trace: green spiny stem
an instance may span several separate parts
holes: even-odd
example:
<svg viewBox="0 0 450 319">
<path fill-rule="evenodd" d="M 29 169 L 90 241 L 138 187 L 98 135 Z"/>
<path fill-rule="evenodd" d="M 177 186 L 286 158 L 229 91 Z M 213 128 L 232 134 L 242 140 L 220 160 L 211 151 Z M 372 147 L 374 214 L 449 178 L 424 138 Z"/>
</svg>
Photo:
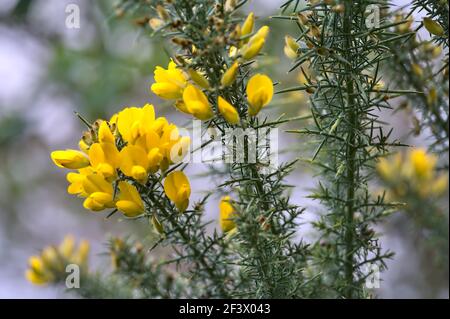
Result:
<svg viewBox="0 0 450 319">
<path fill-rule="evenodd" d="M 346 73 L 346 91 L 347 95 L 346 116 L 350 124 L 348 133 L 346 150 L 347 166 L 347 204 L 345 216 L 345 277 L 346 285 L 344 295 L 347 298 L 353 298 L 353 274 L 354 228 L 353 218 L 354 214 L 355 180 L 355 176 L 356 164 L 355 166 L 357 147 L 356 148 L 355 132 L 358 127 L 357 105 L 355 105 L 354 96 L 354 85 L 352 77 L 352 66 L 345 63 Z M 351 57 L 352 37 L 351 33 L 352 29 L 352 1 L 346 1 L 345 6 L 345 11 L 343 25 L 343 30 L 345 38 L 344 46 L 345 60 L 352 61 Z"/>
</svg>

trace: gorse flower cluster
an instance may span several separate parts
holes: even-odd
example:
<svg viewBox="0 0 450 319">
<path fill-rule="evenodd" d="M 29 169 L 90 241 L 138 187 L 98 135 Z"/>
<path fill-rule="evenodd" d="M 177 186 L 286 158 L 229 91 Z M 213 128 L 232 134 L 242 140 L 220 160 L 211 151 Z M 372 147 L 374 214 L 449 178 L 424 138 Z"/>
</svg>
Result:
<svg viewBox="0 0 450 319">
<path fill-rule="evenodd" d="M 79 243 L 78 247 L 76 248 L 74 236 L 68 235 L 58 247 L 52 246 L 44 248 L 39 256 L 31 256 L 29 259 L 29 268 L 25 274 L 27 279 L 34 284 L 40 285 L 58 281 L 66 277 L 66 266 L 69 264 L 75 264 L 81 268 L 81 272 L 87 272 L 88 257 L 90 246 L 88 242 L 84 240 Z"/>
<path fill-rule="evenodd" d="M 61 150 L 52 152 L 51 157 L 56 166 L 79 171 L 66 174 L 70 184 L 68 188 L 69 193 L 85 198 L 83 205 L 87 210 L 98 211 L 110 208 L 116 208 L 128 217 L 135 217 L 145 213 L 144 203 L 139 192 L 138 188 L 146 185 L 149 181 L 149 175 L 155 175 L 159 170 L 162 175 L 168 170 L 170 166 L 181 161 L 189 149 L 190 139 L 179 135 L 178 129 L 174 124 L 170 124 L 165 117 L 156 118 L 153 105 L 148 104 L 141 108 L 134 107 L 126 108 L 114 115 L 109 121 L 103 120 L 97 120 L 83 136 L 79 143 L 80 150 Z M 167 196 L 177 207 L 182 212 L 187 208 L 191 191 L 189 181 L 182 171 L 173 171 L 165 176 L 164 189 Z"/>
<path fill-rule="evenodd" d="M 377 166 L 378 173 L 384 182 L 388 184 L 392 195 L 396 199 L 402 199 L 408 196 L 418 196 L 425 199 L 442 195 L 447 189 L 448 178 L 445 174 L 437 175 L 436 172 L 437 157 L 432 154 L 427 154 L 424 149 L 413 149 L 406 154 L 398 153 L 394 155 L 391 159 L 381 158 Z"/>
<path fill-rule="evenodd" d="M 265 25 L 254 33 L 254 14 L 250 13 L 242 26 L 238 24 L 232 34 L 227 38 L 231 43 L 228 50 L 229 54 L 229 66 L 225 65 L 222 73 L 214 74 L 221 79 L 215 83 L 208 79 L 207 70 L 194 66 L 191 60 L 182 58 L 180 67 L 172 60 L 166 69 L 158 66 L 154 73 L 155 82 L 151 87 L 152 92 L 164 99 L 175 100 L 174 106 L 182 112 L 204 121 L 209 120 L 219 113 L 230 125 L 237 125 L 240 121 L 240 116 L 238 110 L 222 94 L 223 89 L 230 86 L 236 81 L 240 66 L 247 61 L 256 57 L 263 47 L 270 29 Z M 247 83 L 248 114 L 255 117 L 263 107 L 271 102 L 273 95 L 273 82 L 268 76 L 261 74 L 256 74 Z M 199 54 L 197 49 L 193 44 L 190 52 L 194 55 Z M 214 109 L 210 102 L 216 106 Z M 240 110 L 242 114 L 246 110 Z"/>
</svg>

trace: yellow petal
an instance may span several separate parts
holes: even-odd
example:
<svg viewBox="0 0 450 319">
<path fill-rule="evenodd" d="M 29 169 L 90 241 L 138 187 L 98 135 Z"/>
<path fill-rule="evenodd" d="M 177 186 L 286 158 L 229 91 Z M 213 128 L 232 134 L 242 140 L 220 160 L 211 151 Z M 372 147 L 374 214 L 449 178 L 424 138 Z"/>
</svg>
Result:
<svg viewBox="0 0 450 319">
<path fill-rule="evenodd" d="M 185 174 L 181 171 L 175 171 L 168 174 L 164 182 L 164 189 L 167 196 L 177 207 L 181 212 L 185 210 L 189 203 L 189 199 L 191 191 L 190 184 L 188 179 Z"/>
<path fill-rule="evenodd" d="M 218 107 L 219 111 L 228 123 L 235 125 L 239 123 L 240 119 L 239 115 L 236 109 L 227 101 L 221 97 L 219 97 L 218 100 Z"/>
<path fill-rule="evenodd" d="M 234 223 L 233 217 L 236 213 L 234 208 L 233 207 L 230 202 L 231 200 L 230 196 L 226 196 L 221 199 L 219 206 L 220 214 L 220 225 L 223 232 L 228 232 L 235 228 L 236 226 L 235 221 Z"/>
<path fill-rule="evenodd" d="M 192 115 L 201 120 L 207 120 L 211 118 L 214 114 L 206 96 L 201 90 L 192 85 L 188 85 L 183 93 L 183 100 L 185 104 L 187 109 Z"/>
<path fill-rule="evenodd" d="M 115 144 L 115 139 L 107 122 L 106 121 L 102 121 L 99 128 L 98 134 L 99 142 L 102 143 L 110 143 Z"/>
<path fill-rule="evenodd" d="M 88 158 L 82 152 L 74 150 L 67 150 L 63 151 L 61 150 L 51 152 L 51 158 L 58 167 L 70 169 L 78 169 L 86 167 L 90 165 Z"/>
<path fill-rule="evenodd" d="M 238 62 L 234 62 L 232 66 L 224 73 L 221 79 L 221 84 L 225 87 L 230 85 L 234 82 L 236 78 L 239 65 Z"/>
<path fill-rule="evenodd" d="M 254 25 L 254 13 L 252 12 L 250 12 L 242 26 L 241 31 L 241 35 L 244 36 L 245 36 L 252 33 Z"/>
</svg>

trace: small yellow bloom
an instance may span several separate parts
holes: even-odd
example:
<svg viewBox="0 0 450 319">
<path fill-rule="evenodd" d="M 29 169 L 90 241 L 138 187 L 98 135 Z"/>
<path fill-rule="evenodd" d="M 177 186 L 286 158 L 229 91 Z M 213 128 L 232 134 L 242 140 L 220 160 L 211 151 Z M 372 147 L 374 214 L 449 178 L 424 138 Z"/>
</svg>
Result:
<svg viewBox="0 0 450 319">
<path fill-rule="evenodd" d="M 120 153 L 120 168 L 123 173 L 127 176 L 131 177 L 140 183 L 145 184 L 148 178 L 148 174 L 150 169 L 150 165 L 148 156 L 144 149 L 138 146 L 130 145 L 123 148 Z M 153 166 L 152 171 L 155 172 L 158 168 Z"/>
<path fill-rule="evenodd" d="M 189 181 L 186 175 L 181 171 L 174 171 L 167 175 L 164 182 L 164 191 L 167 196 L 175 205 L 180 212 L 184 212 L 189 204 L 189 198 L 191 193 L 191 189 Z"/>
<path fill-rule="evenodd" d="M 120 162 L 119 151 L 114 143 L 95 143 L 90 146 L 89 152 L 89 156 L 92 168 L 96 171 L 101 173 L 107 179 L 111 179 L 115 178 L 117 174 L 116 170 L 119 166 Z"/>
<path fill-rule="evenodd" d="M 113 189 L 111 184 L 100 174 L 93 174 L 91 175 L 87 175 L 83 181 L 82 186 L 84 190 L 88 195 L 83 204 L 86 209 L 94 211 L 100 211 L 107 208 L 114 208 Z"/>
<path fill-rule="evenodd" d="M 193 69 L 189 69 L 188 72 L 192 81 L 193 81 L 202 88 L 205 89 L 211 88 L 210 87 L 210 85 L 208 81 L 205 77 L 204 75 Z"/>
<path fill-rule="evenodd" d="M 67 235 L 59 246 L 58 251 L 64 258 L 69 259 L 72 255 L 74 251 L 75 245 L 75 238 L 71 235 Z"/>
<path fill-rule="evenodd" d="M 197 118 L 201 120 L 207 120 L 213 117 L 214 114 L 206 96 L 201 90 L 192 85 L 188 85 L 183 93 L 183 100 L 186 107 L 190 114 Z"/>
<path fill-rule="evenodd" d="M 236 228 L 236 225 L 233 219 L 233 218 L 236 214 L 236 212 L 234 208 L 231 203 L 231 199 L 230 196 L 224 196 L 221 200 L 219 205 L 220 213 L 220 226 L 223 232 L 228 232 Z"/>
<path fill-rule="evenodd" d="M 76 150 L 72 150 L 69 149 L 64 151 L 60 150 L 51 152 L 51 158 L 58 167 L 70 169 L 79 169 L 87 167 L 90 163 L 89 160 L 84 153 Z"/>
<path fill-rule="evenodd" d="M 254 13 L 252 12 L 250 12 L 243 24 L 241 30 L 241 36 L 245 36 L 251 34 L 253 31 L 255 19 L 254 17 Z"/>
<path fill-rule="evenodd" d="M 415 149 L 411 151 L 409 156 L 413 171 L 415 175 L 422 179 L 429 177 L 433 174 L 437 159 L 434 155 L 428 155 L 424 149 Z"/>
<path fill-rule="evenodd" d="M 147 104 L 143 108 L 133 107 L 126 108 L 119 112 L 117 118 L 117 124 L 118 130 L 124 141 L 133 144 L 136 140 L 138 138 L 143 135 L 150 130 L 157 124 L 155 118 L 155 114 L 153 105 Z"/>
<path fill-rule="evenodd" d="M 250 43 L 250 42 L 244 47 L 241 50 L 242 57 L 247 60 L 249 60 L 253 58 L 258 55 L 265 43 L 265 39 L 259 39 Z"/>
<path fill-rule="evenodd" d="M 224 73 L 221 79 L 221 84 L 225 87 L 229 86 L 230 85 L 234 82 L 236 78 L 239 65 L 238 62 L 234 62 L 232 66 Z"/>
<path fill-rule="evenodd" d="M 83 197 L 87 197 L 88 195 L 84 190 L 83 186 L 83 182 L 87 175 L 94 174 L 94 169 L 93 171 L 92 167 L 89 167 L 78 170 L 78 174 L 73 172 L 68 173 L 66 177 L 68 182 L 70 183 L 67 190 L 69 194 L 75 195 L 79 195 Z"/>
<path fill-rule="evenodd" d="M 187 80 L 182 70 L 178 69 L 177 65 L 172 61 L 170 61 L 167 69 L 157 66 L 154 72 L 154 78 L 156 82 L 151 87 L 152 92 L 162 98 L 167 99 L 179 99 L 182 97 L 183 91 L 187 83 Z"/>
<path fill-rule="evenodd" d="M 240 119 L 239 115 L 236 109 L 227 101 L 224 98 L 220 97 L 218 99 L 218 107 L 219 111 L 228 123 L 235 125 L 239 123 Z"/>
<path fill-rule="evenodd" d="M 262 74 L 256 74 L 248 82 L 246 91 L 249 104 L 249 116 L 256 116 L 265 105 L 269 104 L 272 99 L 274 91 L 273 87 L 273 83 L 271 79 L 267 76 Z"/>
<path fill-rule="evenodd" d="M 425 27 L 431 34 L 435 35 L 440 36 L 444 35 L 444 30 L 440 24 L 430 18 L 427 17 L 423 19 L 423 23 Z"/>
<path fill-rule="evenodd" d="M 136 187 L 124 181 L 119 181 L 119 187 L 120 193 L 118 199 L 116 203 L 116 207 L 121 211 L 128 217 L 134 217 L 140 215 L 144 213 L 144 205 L 142 200 Z"/>
</svg>

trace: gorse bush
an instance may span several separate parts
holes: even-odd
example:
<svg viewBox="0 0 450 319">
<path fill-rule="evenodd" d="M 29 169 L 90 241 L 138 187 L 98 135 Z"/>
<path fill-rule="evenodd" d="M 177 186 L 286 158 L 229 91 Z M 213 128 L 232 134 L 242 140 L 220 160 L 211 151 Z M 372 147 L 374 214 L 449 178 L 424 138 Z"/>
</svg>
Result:
<svg viewBox="0 0 450 319">
<path fill-rule="evenodd" d="M 386 267 L 386 260 L 394 254 L 382 248 L 375 227 L 395 212 L 403 211 L 413 216 L 424 235 L 448 252 L 448 227 L 443 227 L 447 218 L 433 200 L 441 198 L 447 187 L 447 178 L 436 171 L 438 158 L 421 148 L 402 155 L 400 148 L 408 146 L 392 138 L 392 128 L 379 118 L 383 110 L 391 111 L 397 98 L 423 102 L 421 127 L 430 129 L 434 139 L 430 152 L 448 153 L 448 90 L 440 83 L 422 85 L 426 77 L 438 77 L 441 82 L 448 81 L 448 59 L 433 64 L 402 48 L 412 46 L 439 60 L 442 50 L 448 50 L 448 26 L 442 18 L 446 11 L 440 1 L 414 1 L 413 10 L 433 4 L 430 14 L 415 31 L 409 18 L 396 11 L 388 2 L 360 1 L 289 1 L 282 5 L 281 15 L 271 17 L 296 26 L 297 34 L 286 35 L 284 41 L 258 22 L 253 12 L 242 18 L 239 11 L 248 1 L 193 0 L 124 0 L 116 5 L 116 15 L 131 17 L 143 29 L 165 39 L 173 49 L 168 65 L 156 66 L 150 90 L 189 118 L 201 122 L 201 126 L 222 136 L 227 162 L 205 167 L 206 173 L 217 181 L 217 187 L 195 203 L 191 199 L 191 184 L 185 170 L 194 154 L 215 142 L 214 138 L 196 141 L 165 117 L 157 117 L 160 108 L 156 102 L 142 107 L 127 107 L 109 118 L 94 121 L 78 116 L 88 128 L 79 142 L 79 150 L 59 150 L 51 153 L 51 158 L 58 167 L 71 170 L 67 175 L 69 193 L 83 198 L 83 208 L 94 212 L 121 213 L 124 219 L 148 222 L 158 235 L 151 246 L 146 247 L 136 238 L 110 238 L 108 245 L 113 267 L 110 273 L 87 271 L 88 244 L 83 242 L 75 252 L 73 238 L 67 238 L 61 246 L 44 248 L 41 257 L 31 257 L 27 278 L 35 284 L 64 282 L 66 264 L 81 264 L 81 283 L 76 292 L 83 297 L 194 298 L 364 298 L 373 296 L 374 280 Z M 297 166 L 298 160 L 277 164 L 267 143 L 269 135 L 286 124 L 299 126 L 299 118 L 307 121 L 288 133 L 311 137 L 316 148 L 308 162 L 319 174 L 318 187 L 309 196 L 320 202 L 323 212 L 313 224 L 318 239 L 308 243 L 300 239 L 299 218 L 304 211 L 291 197 L 292 187 L 285 180 Z M 290 71 L 301 72 L 302 85 L 284 89 L 266 74 L 258 73 L 256 64 L 263 54 L 268 41 L 284 46 L 284 54 L 293 61 Z M 310 116 L 295 118 L 267 116 L 263 109 L 270 107 L 274 94 L 301 91 L 309 96 Z M 222 194 L 217 208 L 220 231 L 211 231 L 202 215 L 212 194 Z M 429 30 L 433 38 L 422 45 L 415 40 L 417 29 Z M 151 253 L 158 246 L 171 246 L 164 259 Z M 431 201 L 428 213 L 419 207 Z M 388 74 L 401 67 L 407 71 Z M 448 266 L 448 257 L 439 260 Z"/>
</svg>

